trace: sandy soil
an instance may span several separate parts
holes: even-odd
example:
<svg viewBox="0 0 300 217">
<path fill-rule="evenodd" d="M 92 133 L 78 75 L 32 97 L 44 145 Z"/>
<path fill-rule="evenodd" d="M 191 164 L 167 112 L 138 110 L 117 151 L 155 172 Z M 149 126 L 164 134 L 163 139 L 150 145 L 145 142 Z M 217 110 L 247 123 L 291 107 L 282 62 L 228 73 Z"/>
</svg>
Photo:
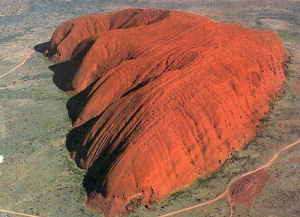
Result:
<svg viewBox="0 0 300 217">
<path fill-rule="evenodd" d="M 155 204 L 151 210 L 141 207 L 131 216 L 157 216 L 213 199 L 224 192 L 228 183 L 236 176 L 258 167 L 268 161 L 280 147 L 300 139 L 300 53 L 297 49 L 300 41 L 300 1 L 283 0 L 251 1 L 235 1 L 231 0 L 215 1 L 211 0 L 197 1 L 165 1 L 145 0 L 100 2 L 95 0 L 83 1 L 76 0 L 68 1 L 57 0 L 51 1 L 34 0 L 36 1 L 7 1 L 1 6 L 0 15 L 0 93 L 0 155 L 4 157 L 0 167 L 0 208 L 40 216 L 98 216 L 100 215 L 87 209 L 84 204 L 86 190 L 81 186 L 84 175 L 69 158 L 64 139 L 71 127 L 65 106 L 68 96 L 56 88 L 52 81 L 52 73 L 47 67 L 51 65 L 42 55 L 35 53 L 20 67 L 6 75 L 2 76 L 21 63 L 26 57 L 34 46 L 50 39 L 52 33 L 61 22 L 82 15 L 109 12 L 130 7 L 150 7 L 167 8 L 188 11 L 204 15 L 221 22 L 236 23 L 259 29 L 268 29 L 276 31 L 280 36 L 292 57 L 288 73 L 288 79 L 284 93 L 273 105 L 272 113 L 262 121 L 262 130 L 256 138 L 232 157 L 221 170 L 209 177 L 199 179 L 186 188 Z M 297 145 L 280 155 L 272 165 L 265 170 L 270 176 L 260 193 L 253 199 L 250 206 L 237 204 L 234 208 L 234 216 L 250 216 L 287 217 L 300 216 L 300 183 L 300 145 Z M 222 199 L 214 203 L 178 214 L 175 216 L 230 216 L 230 208 L 226 200 Z M 1 212 L 0 216 L 11 216 Z M 247 7 L 243 6 L 247 2 Z"/>
</svg>

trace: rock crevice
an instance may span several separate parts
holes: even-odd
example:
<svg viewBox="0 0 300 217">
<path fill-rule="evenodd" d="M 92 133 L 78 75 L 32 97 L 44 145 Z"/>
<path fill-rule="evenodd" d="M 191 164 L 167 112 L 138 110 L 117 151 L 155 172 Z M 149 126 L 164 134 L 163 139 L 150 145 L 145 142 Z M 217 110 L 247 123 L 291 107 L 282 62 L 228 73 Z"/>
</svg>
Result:
<svg viewBox="0 0 300 217">
<path fill-rule="evenodd" d="M 232 151 L 238 149 L 254 137 L 261 119 L 269 109 L 269 103 L 281 92 L 287 58 L 286 51 L 276 33 L 269 31 L 260 31 L 234 24 L 221 24 L 201 16 L 184 12 L 152 9 L 129 9 L 106 15 L 90 15 L 71 20 L 61 24 L 55 32 L 45 53 L 51 60 L 58 63 L 50 68 L 55 72 L 54 79 L 57 86 L 73 95 L 67 106 L 74 128 L 70 134 L 68 145 L 72 157 L 80 167 L 88 171 L 84 183 L 88 193 L 87 205 L 91 208 L 101 210 L 106 216 L 125 215 L 137 204 L 150 205 L 154 200 L 158 200 L 189 183 L 198 177 L 208 175 L 220 168 Z"/>
</svg>

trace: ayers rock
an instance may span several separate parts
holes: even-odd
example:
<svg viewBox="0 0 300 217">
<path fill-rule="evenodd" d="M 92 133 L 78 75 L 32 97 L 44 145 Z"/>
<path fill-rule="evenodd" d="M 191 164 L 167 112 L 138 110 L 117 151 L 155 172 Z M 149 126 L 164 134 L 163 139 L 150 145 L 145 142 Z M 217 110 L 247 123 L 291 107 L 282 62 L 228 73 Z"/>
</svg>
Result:
<svg viewBox="0 0 300 217">
<path fill-rule="evenodd" d="M 164 197 L 196 179 L 212 173 L 218 169 L 230 155 L 232 151 L 238 149 L 254 137 L 261 119 L 270 108 L 269 104 L 281 90 L 288 57 L 279 37 L 273 31 L 260 31 L 234 24 L 221 24 L 201 16 L 185 12 L 153 9 L 128 9 L 105 15 L 88 15 L 62 23 L 55 32 L 45 53 L 51 61 L 59 63 L 53 66 L 56 82 L 72 95 L 76 95 L 69 100 L 68 106 L 74 129 L 86 129 L 81 132 L 82 139 L 75 144 L 71 151 L 71 155 L 80 168 L 88 170 L 86 184 L 88 195 L 86 203 L 88 207 L 101 211 L 107 216 L 126 215 L 136 203 L 148 206 L 154 201 Z"/>
</svg>

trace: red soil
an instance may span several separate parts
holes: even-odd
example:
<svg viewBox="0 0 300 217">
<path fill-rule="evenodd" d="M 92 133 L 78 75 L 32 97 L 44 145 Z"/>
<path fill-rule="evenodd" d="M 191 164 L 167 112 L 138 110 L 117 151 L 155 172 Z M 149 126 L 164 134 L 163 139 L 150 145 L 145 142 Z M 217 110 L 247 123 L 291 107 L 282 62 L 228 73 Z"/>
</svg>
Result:
<svg viewBox="0 0 300 217">
<path fill-rule="evenodd" d="M 233 205 L 242 204 L 248 205 L 250 206 L 252 201 L 255 197 L 257 195 L 262 191 L 265 185 L 270 177 L 270 173 L 269 173 L 263 169 L 260 169 L 260 170 L 242 177 L 240 178 L 234 179 L 230 185 L 229 186 L 227 191 L 228 197 L 229 199 L 230 197 L 230 203 L 233 207 Z"/>
<path fill-rule="evenodd" d="M 234 216 L 233 215 L 233 208 L 235 205 L 242 204 L 250 205 L 253 200 L 263 189 L 271 175 L 265 170 L 272 165 L 276 160 L 280 154 L 290 149 L 299 144 L 300 144 L 300 140 L 298 140 L 291 144 L 282 147 L 274 154 L 270 160 L 269 160 L 263 165 L 256 169 L 247 172 L 242 175 L 235 177 L 227 186 L 226 190 L 222 194 L 215 198 L 211 200 L 188 207 L 178 210 L 159 216 L 160 217 L 166 217 L 171 216 L 188 211 L 193 209 L 211 204 L 225 197 L 227 197 L 229 201 L 230 208 L 230 217 Z"/>
<path fill-rule="evenodd" d="M 56 73 L 56 80 L 61 86 L 69 82 L 64 89 L 74 96 L 68 104 L 74 127 L 78 127 L 84 138 L 71 150 L 72 157 L 81 168 L 88 170 L 86 185 L 88 193 L 87 205 L 91 208 L 101 210 L 106 216 L 125 215 L 136 204 L 148 205 L 193 181 L 198 177 L 207 175 L 217 170 L 230 155 L 232 151 L 239 148 L 253 138 L 261 119 L 269 109 L 269 102 L 280 92 L 285 77 L 284 73 L 287 56 L 279 37 L 272 31 L 259 31 L 233 24 L 219 24 L 204 17 L 184 12 L 149 9 L 127 9 L 116 13 L 105 15 L 89 15 L 63 23 L 55 32 L 46 53 L 53 62 L 67 61 L 53 68 Z"/>
</svg>

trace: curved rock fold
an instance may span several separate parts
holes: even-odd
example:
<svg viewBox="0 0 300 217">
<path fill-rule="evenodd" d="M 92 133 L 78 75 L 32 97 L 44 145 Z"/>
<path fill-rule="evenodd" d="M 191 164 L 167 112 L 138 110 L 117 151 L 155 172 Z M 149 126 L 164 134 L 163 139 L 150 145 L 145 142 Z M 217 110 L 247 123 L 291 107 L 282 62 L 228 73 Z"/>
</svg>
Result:
<svg viewBox="0 0 300 217">
<path fill-rule="evenodd" d="M 88 170 L 84 183 L 88 193 L 87 206 L 93 209 L 101 210 L 106 216 L 125 215 L 137 204 L 150 205 L 153 201 L 158 200 L 200 177 L 213 173 L 226 161 L 232 152 L 248 142 L 254 137 L 261 119 L 270 108 L 269 104 L 281 90 L 284 81 L 287 57 L 285 49 L 276 33 L 269 31 L 260 31 L 234 24 L 221 24 L 198 15 L 184 12 L 153 9 L 128 9 L 105 15 L 89 15 L 68 21 L 60 25 L 53 35 L 49 46 L 45 54 L 53 61 L 59 63 L 51 67 L 55 73 L 54 80 L 60 88 L 74 95 L 68 103 L 69 114 L 73 121 L 72 136 L 79 136 L 80 139 L 71 138 L 69 146 L 72 157 L 80 168 Z"/>
</svg>

